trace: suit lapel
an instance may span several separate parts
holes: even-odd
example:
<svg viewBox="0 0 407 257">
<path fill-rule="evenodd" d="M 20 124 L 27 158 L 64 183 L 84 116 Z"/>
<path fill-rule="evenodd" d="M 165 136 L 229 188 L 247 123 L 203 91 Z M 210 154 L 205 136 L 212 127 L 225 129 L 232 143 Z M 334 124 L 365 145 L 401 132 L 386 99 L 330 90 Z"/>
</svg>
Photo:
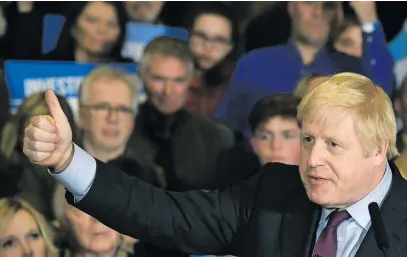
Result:
<svg viewBox="0 0 407 257">
<path fill-rule="evenodd" d="M 282 244 L 281 249 L 282 253 L 282 257 L 309 257 L 313 247 L 321 208 L 311 203 L 308 203 L 308 206 L 301 206 L 302 210 L 307 210 L 305 211 L 289 212 L 283 215 L 282 226 L 281 230 L 282 236 Z"/>
<path fill-rule="evenodd" d="M 407 182 L 403 179 L 394 163 L 390 162 L 391 167 L 393 174 L 392 184 L 390 190 L 390 191 L 381 208 L 381 212 L 384 224 L 389 240 L 390 247 L 388 251 L 388 256 L 391 257 L 396 256 L 401 247 L 406 244 L 407 232 L 407 222 L 405 221 L 407 218 Z M 378 247 L 373 230 L 371 226 L 361 245 L 355 257 L 363 257 L 380 256 L 383 254 Z"/>
</svg>

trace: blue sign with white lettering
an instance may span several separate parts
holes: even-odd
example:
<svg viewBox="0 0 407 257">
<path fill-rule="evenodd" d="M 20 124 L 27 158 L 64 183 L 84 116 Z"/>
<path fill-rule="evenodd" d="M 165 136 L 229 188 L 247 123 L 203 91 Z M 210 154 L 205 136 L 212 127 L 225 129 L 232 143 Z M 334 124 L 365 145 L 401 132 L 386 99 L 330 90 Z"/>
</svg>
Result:
<svg viewBox="0 0 407 257">
<path fill-rule="evenodd" d="M 12 101 L 12 111 L 14 112 L 25 98 L 36 92 L 51 89 L 66 98 L 75 112 L 77 111 L 77 94 L 80 84 L 84 77 L 96 67 L 100 66 L 100 64 L 81 64 L 73 62 L 57 62 L 35 61 L 5 61 L 5 69 L 6 79 Z M 108 66 L 119 69 L 121 69 L 128 73 L 136 75 L 136 64 L 109 64 Z"/>
<path fill-rule="evenodd" d="M 157 37 L 162 36 L 169 36 L 174 38 L 178 38 L 184 40 L 188 40 L 188 30 L 180 28 L 175 28 L 162 25 L 145 24 L 133 23 L 128 23 L 127 28 L 126 41 L 123 49 L 122 50 L 122 56 L 131 58 L 136 61 L 139 61 L 143 51 L 144 47 L 152 40 Z"/>
<path fill-rule="evenodd" d="M 139 60 L 145 45 L 153 39 L 159 36 L 168 36 L 184 40 L 188 40 L 188 31 L 183 28 L 175 28 L 162 25 L 147 24 L 128 22 L 126 29 L 126 41 L 122 51 L 123 57 L 128 57 L 133 59 L 137 62 Z M 44 28 L 42 49 L 43 53 L 47 53 L 51 51 L 55 48 L 65 20 L 64 16 L 51 14 L 49 14 L 44 17 Z"/>
</svg>

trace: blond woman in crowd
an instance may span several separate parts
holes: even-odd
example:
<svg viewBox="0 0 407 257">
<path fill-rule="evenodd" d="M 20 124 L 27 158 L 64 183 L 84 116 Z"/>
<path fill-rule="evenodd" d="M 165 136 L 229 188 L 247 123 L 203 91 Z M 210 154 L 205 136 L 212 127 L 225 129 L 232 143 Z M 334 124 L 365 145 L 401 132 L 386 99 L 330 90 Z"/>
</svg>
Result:
<svg viewBox="0 0 407 257">
<path fill-rule="evenodd" d="M 0 200 L 0 257 L 21 257 L 25 256 L 36 257 L 58 257 L 58 252 L 53 243 L 53 234 L 51 229 L 45 218 L 28 203 L 20 198 L 4 198 Z"/>
</svg>

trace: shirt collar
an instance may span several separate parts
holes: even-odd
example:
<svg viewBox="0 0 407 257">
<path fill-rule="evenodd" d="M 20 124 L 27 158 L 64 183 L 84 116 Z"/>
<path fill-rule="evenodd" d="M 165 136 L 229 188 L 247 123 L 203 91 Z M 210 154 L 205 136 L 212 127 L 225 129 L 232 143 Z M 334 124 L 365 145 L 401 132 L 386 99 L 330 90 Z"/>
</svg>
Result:
<svg viewBox="0 0 407 257">
<path fill-rule="evenodd" d="M 328 55 L 328 48 L 325 44 L 316 54 L 313 62 L 311 63 L 313 63 L 319 60 L 320 58 L 325 57 Z M 300 60 L 301 58 L 301 56 L 293 39 L 291 38 L 290 38 L 287 43 L 287 45 L 289 48 L 289 49 L 293 51 Z"/>
<path fill-rule="evenodd" d="M 377 202 L 380 207 L 387 194 L 390 188 L 392 180 L 392 175 L 393 177 L 392 171 L 388 163 L 387 164 L 384 176 L 381 181 L 375 189 L 366 196 L 359 201 L 348 207 L 346 209 L 352 217 L 358 224 L 358 225 L 367 230 L 370 223 L 370 215 L 368 209 L 368 205 L 372 202 Z M 328 217 L 330 213 L 334 211 L 334 209 L 322 208 L 321 218 L 319 224 L 325 221 Z"/>
</svg>

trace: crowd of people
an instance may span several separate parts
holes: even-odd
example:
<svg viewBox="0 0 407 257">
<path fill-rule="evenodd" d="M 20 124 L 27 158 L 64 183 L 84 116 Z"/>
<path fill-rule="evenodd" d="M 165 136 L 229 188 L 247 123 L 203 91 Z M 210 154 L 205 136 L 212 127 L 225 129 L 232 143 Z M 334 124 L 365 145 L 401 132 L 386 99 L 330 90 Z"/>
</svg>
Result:
<svg viewBox="0 0 407 257">
<path fill-rule="evenodd" d="M 379 19 L 375 2 L 350 2 L 351 13 L 345 13 L 341 2 L 289 2 L 283 4 L 291 23 L 290 39 L 284 44 L 245 51 L 242 41 L 244 28 L 249 28 L 247 14 L 241 16 L 231 3 L 213 2 L 199 4 L 174 23 L 188 29 L 189 37 L 188 41 L 166 36 L 157 37 L 147 44 L 137 65 L 137 76 L 103 64 L 136 62 L 122 56 L 127 22 L 174 25 L 164 13 L 166 2 L 70 2 L 60 11 L 66 19 L 55 49 L 46 55 L 41 54 L 41 40 L 34 29 L 44 14 L 35 1 L 2 4 L 4 27 L 14 28 L 12 22 L 18 19 L 18 24 L 25 23 L 25 30 L 3 29 L 0 54 L 5 59 L 60 61 L 101 64 L 87 75 L 81 83 L 78 93 L 78 108 L 75 113 L 64 96 L 56 95 L 72 129 L 72 141 L 93 157 L 158 188 L 173 192 L 183 192 L 194 190 L 206 192 L 227 188 L 256 176 L 266 163 L 282 163 L 295 166 L 300 165 L 303 144 L 298 109 L 301 100 L 338 73 L 347 72 L 362 74 L 368 78 L 392 99 L 395 113 L 403 123 L 407 122 L 407 79 L 397 86 L 394 77 L 394 61 L 389 51 L 383 27 Z M 32 117 L 51 114 L 44 92 L 36 92 L 25 99 L 14 114 L 10 113 L 10 99 L 5 78 L 0 75 L 0 256 L 68 257 L 185 256 L 190 254 L 156 244 L 159 240 L 143 241 L 118 232 L 68 203 L 64 196 L 64 185 L 49 175 L 47 168 L 30 161 L 23 152 L 24 132 Z M 407 128 L 401 127 L 390 160 L 395 161 L 402 176 L 407 179 Z M 147 95 L 147 101 L 141 101 L 139 88 L 144 88 Z M 277 8 L 272 4 L 257 4 L 264 9 Z M 31 40 L 19 40 L 23 34 Z M 251 7 L 252 15 L 256 15 L 256 8 Z M 161 212 L 162 219 L 166 219 L 167 213 Z M 7 15 L 7 10 L 15 15 Z"/>
</svg>

